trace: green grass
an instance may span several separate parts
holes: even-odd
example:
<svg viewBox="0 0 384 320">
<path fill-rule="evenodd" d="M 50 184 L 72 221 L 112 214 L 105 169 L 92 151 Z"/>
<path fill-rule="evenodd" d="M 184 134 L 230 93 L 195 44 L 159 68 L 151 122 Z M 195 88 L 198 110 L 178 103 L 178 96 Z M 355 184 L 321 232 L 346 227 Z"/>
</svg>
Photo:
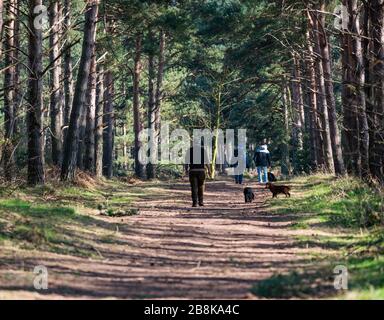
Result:
<svg viewBox="0 0 384 320">
<path fill-rule="evenodd" d="M 147 183 L 143 186 L 137 187 L 129 185 L 114 179 L 89 187 L 82 187 L 59 183 L 49 184 L 33 188 L 23 187 L 16 188 L 11 192 L 4 191 L 0 196 L 0 246 L 9 245 L 27 249 L 35 249 L 63 254 L 98 257 L 98 253 L 95 249 L 99 243 L 113 243 L 113 233 L 116 229 L 116 222 L 118 217 L 139 214 L 138 210 L 132 207 L 132 201 L 149 195 L 154 192 L 152 188 L 161 186 L 157 182 Z M 104 221 L 97 218 L 102 213 L 107 213 L 109 221 Z"/>
<path fill-rule="evenodd" d="M 319 175 L 299 178 L 286 182 L 293 187 L 293 196 L 289 199 L 284 198 L 269 200 L 270 212 L 277 215 L 288 215 L 296 221 L 289 227 L 295 230 L 311 230 L 312 235 L 304 235 L 296 236 L 297 245 L 311 249 L 324 248 L 326 253 L 318 255 L 315 261 L 307 259 L 307 266 L 289 274 L 277 275 L 254 284 L 252 292 L 258 296 L 270 298 L 307 297 L 333 297 L 351 299 L 384 299 L 384 206 L 384 196 L 378 192 L 373 190 L 362 182 L 351 178 L 337 178 Z M 337 292 L 333 286 L 333 268 L 338 265 L 346 265 L 349 273 L 349 290 L 345 292 Z M 325 231 L 319 236 L 316 231 Z"/>
</svg>

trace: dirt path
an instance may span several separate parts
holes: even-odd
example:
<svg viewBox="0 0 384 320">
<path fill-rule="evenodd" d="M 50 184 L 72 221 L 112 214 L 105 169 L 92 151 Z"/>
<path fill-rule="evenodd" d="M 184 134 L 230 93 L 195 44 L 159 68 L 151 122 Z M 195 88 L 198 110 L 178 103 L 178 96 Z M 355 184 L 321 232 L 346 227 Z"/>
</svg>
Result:
<svg viewBox="0 0 384 320">
<path fill-rule="evenodd" d="M 292 236 L 296 233 L 288 227 L 292 222 L 291 217 L 271 215 L 265 212 L 265 197 L 269 195 L 259 186 L 256 191 L 257 202 L 251 205 L 243 204 L 242 187 L 234 185 L 231 181 L 208 182 L 206 193 L 206 208 L 190 209 L 190 193 L 188 183 L 167 186 L 150 196 L 140 200 L 137 204 L 141 211 L 138 216 L 124 218 L 112 223 L 110 218 L 97 217 L 99 226 L 112 229 L 116 227 L 116 235 L 110 243 L 99 243 L 95 249 L 100 257 L 93 259 L 36 251 L 18 251 L 8 248 L 0 252 L 0 298 L 139 298 L 189 298 L 240 299 L 255 298 L 249 292 L 254 282 L 272 275 L 305 266 L 307 262 L 304 255 L 307 250 L 295 246 Z M 49 290 L 42 295 L 32 289 L 33 266 L 41 264 L 47 266 L 49 271 Z M 91 232 L 83 237 L 92 237 Z"/>
</svg>

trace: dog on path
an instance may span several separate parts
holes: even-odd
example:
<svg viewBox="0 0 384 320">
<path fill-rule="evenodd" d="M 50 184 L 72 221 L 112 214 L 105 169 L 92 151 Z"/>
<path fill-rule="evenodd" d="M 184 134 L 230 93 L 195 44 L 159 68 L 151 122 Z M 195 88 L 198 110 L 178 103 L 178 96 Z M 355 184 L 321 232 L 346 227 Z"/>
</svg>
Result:
<svg viewBox="0 0 384 320">
<path fill-rule="evenodd" d="M 273 198 L 277 197 L 278 194 L 284 194 L 287 196 L 285 197 L 290 197 L 292 195 L 290 193 L 291 187 L 287 186 L 278 186 L 271 183 L 267 183 L 266 185 L 266 189 L 269 189 L 273 195 Z"/>
<path fill-rule="evenodd" d="M 247 187 L 243 189 L 245 190 L 244 191 L 245 203 L 252 203 L 255 199 L 255 195 L 252 188 L 248 187 Z"/>
</svg>

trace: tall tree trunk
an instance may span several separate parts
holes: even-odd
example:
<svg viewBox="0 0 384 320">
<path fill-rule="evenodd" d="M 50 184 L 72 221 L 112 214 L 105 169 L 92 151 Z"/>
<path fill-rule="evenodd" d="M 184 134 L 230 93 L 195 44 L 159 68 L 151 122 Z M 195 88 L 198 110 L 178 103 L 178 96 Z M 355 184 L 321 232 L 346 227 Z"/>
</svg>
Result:
<svg viewBox="0 0 384 320">
<path fill-rule="evenodd" d="M 2 57 L 2 51 L 3 29 L 3 20 L 4 22 L 3 14 L 4 4 L 3 0 L 0 0 L 0 60 Z"/>
<path fill-rule="evenodd" d="M 84 35 L 83 44 L 75 92 L 68 131 L 66 137 L 63 162 L 61 176 L 61 180 L 73 180 L 75 175 L 76 168 L 77 152 L 79 140 L 79 130 L 81 118 L 81 114 L 83 114 L 85 106 L 86 94 L 89 79 L 92 57 L 95 43 L 96 27 L 96 23 L 99 0 L 88 0 L 85 15 Z"/>
<path fill-rule="evenodd" d="M 95 129 L 95 173 L 96 177 L 102 177 L 103 171 L 103 117 L 104 95 L 104 67 L 103 63 L 98 65 L 97 86 L 96 94 Z"/>
<path fill-rule="evenodd" d="M 156 148 L 158 143 L 153 139 L 157 139 L 156 126 L 156 112 L 155 105 L 156 107 L 155 92 L 155 85 L 154 87 L 156 72 L 155 74 L 154 56 L 151 52 L 148 57 L 148 128 L 150 135 L 151 144 Z M 156 169 L 155 164 L 150 161 L 147 165 L 147 179 L 154 179 L 156 176 Z M 153 155 L 150 156 L 153 158 Z"/>
<path fill-rule="evenodd" d="M 287 176 L 289 176 L 291 171 L 290 166 L 289 147 L 290 133 L 289 112 L 289 100 L 288 96 L 289 96 L 288 92 L 289 88 L 285 85 L 282 90 L 283 92 L 282 101 L 283 105 L 284 117 L 284 130 L 285 128 L 284 136 L 284 140 L 282 144 L 282 158 L 281 171 L 282 175 Z"/>
<path fill-rule="evenodd" d="M 324 148 L 325 167 L 326 171 L 331 173 L 335 173 L 335 169 L 333 157 L 332 143 L 331 139 L 329 119 L 328 106 L 324 73 L 323 62 L 323 58 L 321 54 L 319 34 L 319 13 L 311 13 L 310 16 L 310 23 L 313 30 L 312 34 L 315 45 L 316 50 L 316 60 L 318 76 L 318 82 L 319 92 L 318 96 L 321 102 L 322 109 L 321 110 L 322 128 Z M 321 1 L 321 6 L 320 10 L 324 9 L 323 1 Z"/>
<path fill-rule="evenodd" d="M 165 60 L 165 45 L 166 39 L 165 32 L 161 29 L 160 34 L 159 54 L 158 61 L 158 69 L 157 76 L 156 93 L 155 97 L 156 103 L 156 128 L 158 136 L 159 136 L 160 132 L 159 134 L 161 123 L 161 105 L 163 97 L 163 82 L 164 78 Z"/>
<path fill-rule="evenodd" d="M 141 117 L 140 106 L 140 82 L 142 67 L 141 61 L 142 45 L 142 35 L 138 34 L 136 37 L 136 42 L 134 64 L 133 89 L 133 106 L 134 124 L 135 146 L 134 159 L 135 157 L 135 173 L 138 178 L 143 178 L 143 166 L 140 162 L 139 157 L 139 151 L 142 145 L 139 139 L 139 135 L 142 129 Z"/>
<path fill-rule="evenodd" d="M 369 131 L 369 148 L 368 152 L 369 156 L 368 163 L 371 176 L 374 176 L 371 164 L 372 156 L 373 152 L 372 151 L 374 143 L 374 100 L 373 98 L 374 88 L 372 84 L 372 70 L 371 62 L 373 62 L 372 53 L 373 55 L 373 38 L 371 35 L 371 24 L 371 2 L 366 1 L 368 2 L 364 2 L 363 10 L 364 10 L 363 14 L 362 39 L 362 43 L 363 59 L 365 74 L 365 86 L 366 108 L 366 114 Z"/>
<path fill-rule="evenodd" d="M 43 184 L 45 180 L 43 162 L 43 141 L 42 137 L 43 131 L 42 115 L 43 109 L 43 87 L 42 70 L 43 72 L 42 58 L 43 54 L 42 49 L 42 32 L 41 28 L 35 28 L 34 22 L 38 14 L 34 13 L 35 6 L 42 6 L 42 0 L 29 0 L 29 51 L 28 55 L 29 61 L 29 76 L 28 95 L 27 118 L 28 148 L 28 184 L 31 185 Z"/>
<path fill-rule="evenodd" d="M 7 180 L 12 180 L 14 177 L 14 167 L 15 163 L 14 158 L 14 137 L 15 115 L 15 111 L 16 107 L 15 102 L 15 66 L 17 62 L 15 60 L 15 24 L 16 16 L 15 12 L 16 6 L 16 0 L 9 0 L 6 4 L 5 36 L 5 68 L 4 77 L 4 138 L 5 138 L 3 150 L 3 155 L 4 175 Z"/>
<path fill-rule="evenodd" d="M 87 93 L 86 104 L 87 109 L 86 112 L 86 121 L 85 144 L 84 169 L 92 173 L 96 172 L 95 171 L 95 135 L 96 113 L 96 94 L 97 78 L 96 53 L 94 52 L 92 59 L 90 74 Z"/>
<path fill-rule="evenodd" d="M 369 129 L 368 125 L 366 101 L 365 82 L 365 75 L 362 40 L 361 35 L 362 35 L 362 31 L 360 27 L 360 13 L 358 7 L 358 0 L 351 0 L 349 8 L 349 14 L 353 17 L 352 30 L 351 28 L 353 48 L 352 54 L 354 69 L 354 90 L 358 119 L 358 126 L 359 137 L 358 135 L 360 150 L 359 148 L 360 158 L 360 166 L 359 171 L 363 179 L 368 179 L 370 175 L 369 160 Z"/>
<path fill-rule="evenodd" d="M 51 79 L 50 111 L 52 143 L 52 161 L 54 165 L 61 165 L 63 148 L 62 135 L 62 101 L 60 82 L 61 77 L 60 40 L 59 1 L 55 0 L 50 0 L 50 9 L 49 16 L 51 32 L 50 37 L 50 63 L 52 64 L 51 69 Z"/>
<path fill-rule="evenodd" d="M 124 163 L 124 170 L 127 170 L 128 168 L 128 154 L 127 137 L 127 128 L 125 122 L 123 124 L 123 155 Z"/>
<path fill-rule="evenodd" d="M 21 122 L 19 118 L 22 101 L 23 88 L 21 88 L 21 81 L 22 77 L 21 75 L 22 65 L 20 58 L 20 53 L 21 41 L 21 37 L 22 35 L 20 31 L 21 20 L 20 15 L 21 0 L 16 0 L 16 7 L 15 12 L 16 16 L 15 27 L 15 33 L 14 42 L 15 48 L 17 48 L 14 52 L 14 60 L 16 64 L 15 66 L 14 83 L 14 114 L 15 118 L 14 125 L 14 133 L 17 140 L 20 136 L 20 129 L 19 122 Z"/>
<path fill-rule="evenodd" d="M 329 110 L 329 121 L 331 141 L 334 159 L 335 173 L 339 175 L 345 175 L 345 167 L 343 157 L 341 141 L 341 135 L 337 120 L 336 101 L 335 97 L 333 81 L 332 76 L 332 67 L 330 51 L 329 37 L 326 31 L 325 20 L 325 15 L 321 13 L 319 23 L 319 28 L 320 46 L 323 66 L 324 72 L 325 84 L 325 88 Z M 325 11 L 324 4 L 320 11 Z"/>
<path fill-rule="evenodd" d="M 112 178 L 113 174 L 113 161 L 114 139 L 114 109 L 113 105 L 114 87 L 114 81 L 112 71 L 106 70 L 104 77 L 104 89 L 105 87 L 104 96 L 104 114 L 103 121 L 104 125 L 103 144 L 103 172 L 104 176 L 108 178 Z"/>
<path fill-rule="evenodd" d="M 318 107 L 318 95 L 316 73 L 316 65 L 314 57 L 314 51 L 312 42 L 311 31 L 308 29 L 306 34 L 308 46 L 309 53 L 308 60 L 308 70 L 310 82 L 310 91 L 311 111 L 313 139 L 313 147 L 315 148 L 313 156 L 315 170 L 317 170 L 324 165 L 324 158 L 322 148 L 321 123 L 320 123 Z"/>
<path fill-rule="evenodd" d="M 303 151 L 304 145 L 303 139 L 304 107 L 303 93 L 302 89 L 301 80 L 300 64 L 299 59 L 297 55 L 293 55 L 293 66 L 291 83 L 292 91 L 291 100 L 292 98 L 292 106 L 293 128 L 292 133 L 294 149 L 292 156 L 294 168 L 295 173 L 300 173 L 302 169 L 301 163 L 300 159 Z"/>
<path fill-rule="evenodd" d="M 70 47 L 69 47 L 71 40 L 70 34 L 71 30 L 71 0 L 64 0 L 64 23 L 66 44 L 68 48 L 64 54 L 64 91 L 65 95 L 64 99 L 65 101 L 63 123 L 64 121 L 64 126 L 68 126 L 73 102 L 74 90 L 73 79 L 73 75 L 72 56 Z"/>
<path fill-rule="evenodd" d="M 357 15 L 357 0 L 343 0 L 343 4 L 348 10 L 348 18 L 347 29 L 342 31 L 342 44 L 343 52 L 342 56 L 343 76 L 342 101 L 343 105 L 344 149 L 344 155 L 346 159 L 347 169 L 349 173 L 361 176 L 361 148 L 359 111 L 361 100 L 361 92 L 359 89 L 359 84 L 360 80 L 357 74 L 362 66 L 358 65 L 355 51 L 357 47 L 356 41 L 360 41 L 351 33 L 357 31 L 356 25 Z"/>
<path fill-rule="evenodd" d="M 372 80 L 373 88 L 373 113 L 372 117 L 373 127 L 373 137 L 372 146 L 370 150 L 370 166 L 373 176 L 384 183 L 384 2 L 381 0 L 370 0 L 371 12 L 371 32 L 373 44 Z"/>
</svg>

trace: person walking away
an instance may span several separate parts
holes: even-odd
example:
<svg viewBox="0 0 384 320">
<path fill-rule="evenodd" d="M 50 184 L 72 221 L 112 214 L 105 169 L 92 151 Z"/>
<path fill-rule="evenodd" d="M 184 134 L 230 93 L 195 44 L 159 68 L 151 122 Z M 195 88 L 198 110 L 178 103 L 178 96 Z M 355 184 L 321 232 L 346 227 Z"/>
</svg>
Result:
<svg viewBox="0 0 384 320">
<path fill-rule="evenodd" d="M 209 165 L 209 159 L 204 147 L 200 146 L 194 146 L 186 153 L 186 162 L 185 169 L 188 174 L 191 187 L 192 199 L 192 207 L 204 206 L 204 197 L 205 183 L 207 172 L 209 173 L 210 170 Z"/>
<path fill-rule="evenodd" d="M 268 183 L 268 168 L 271 167 L 271 158 L 269 150 L 267 145 L 261 145 L 256 151 L 254 160 L 257 168 L 258 178 L 258 182 L 261 183 Z"/>
<path fill-rule="evenodd" d="M 238 184 L 242 185 L 243 181 L 244 173 L 245 168 L 241 168 L 241 166 L 239 160 L 235 166 L 234 165 L 235 175 L 235 183 Z M 239 154 L 243 157 L 243 165 L 246 164 L 247 160 L 246 149 L 243 145 L 239 145 L 239 148 L 234 150 L 234 156 L 238 158 Z M 240 153 L 239 151 L 240 149 Z"/>
</svg>

